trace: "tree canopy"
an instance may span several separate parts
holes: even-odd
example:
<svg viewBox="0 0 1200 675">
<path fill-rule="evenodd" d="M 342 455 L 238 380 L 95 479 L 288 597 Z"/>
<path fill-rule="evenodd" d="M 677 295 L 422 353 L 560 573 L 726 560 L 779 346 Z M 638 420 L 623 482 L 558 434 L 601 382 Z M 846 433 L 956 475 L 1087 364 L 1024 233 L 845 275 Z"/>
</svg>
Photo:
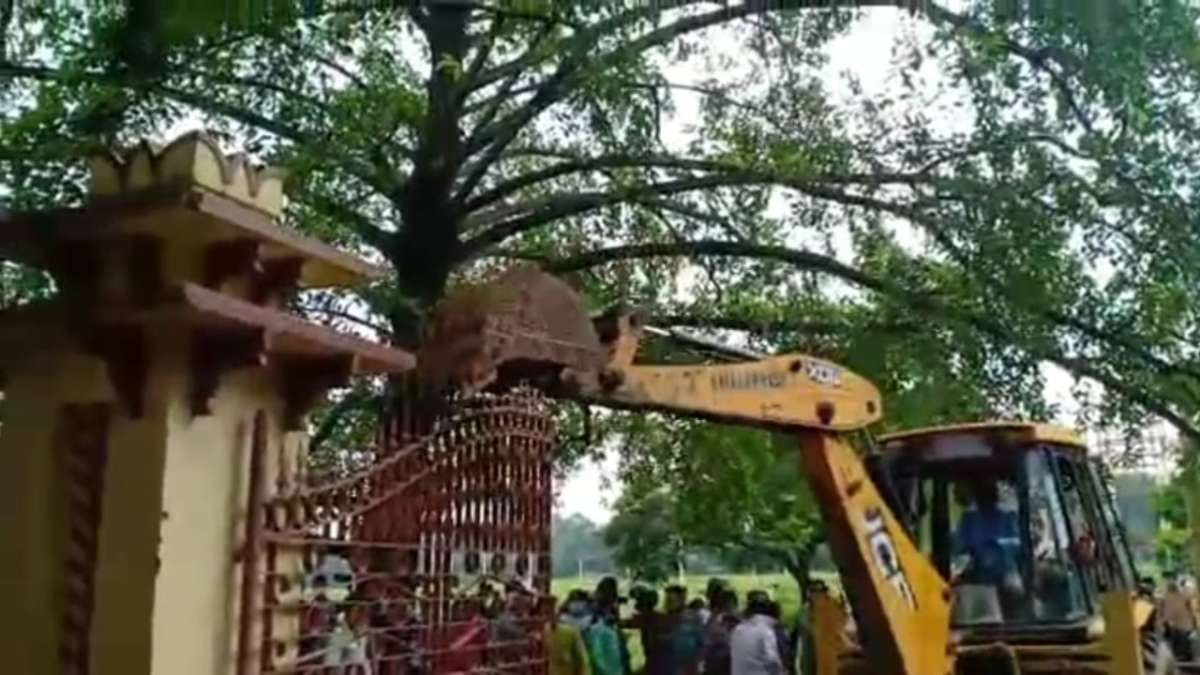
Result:
<svg viewBox="0 0 1200 675">
<path fill-rule="evenodd" d="M 852 9 L 825 0 L 643 3 L 412 1 L 304 9 L 270 16 L 183 16 L 182 4 L 131 0 L 122 6 L 0 2 L 0 193 L 13 209 L 81 199 L 80 152 L 163 131 L 195 118 L 261 159 L 290 169 L 288 223 L 391 264 L 394 278 L 360 295 L 371 311 L 361 317 L 340 297 L 307 298 L 309 311 L 334 321 L 369 322 L 400 344 L 417 340 L 421 314 L 453 284 L 518 258 L 575 277 L 597 307 L 618 299 L 645 306 L 657 323 L 733 332 L 770 350 L 799 347 L 839 359 L 880 383 L 888 400 L 919 406 L 903 414 L 933 418 L 971 414 L 1045 415 L 1042 364 L 1053 364 L 1098 387 L 1087 423 L 1140 424 L 1151 414 L 1200 440 L 1200 325 L 1196 297 L 1200 258 L 1193 194 L 1200 176 L 1196 9 L 1182 0 L 1036 3 L 1039 13 L 1007 11 L 1020 3 L 859 0 Z M 900 14 L 906 27 L 889 63 L 863 64 L 895 78 L 890 95 L 876 96 L 855 75 L 829 76 L 829 49 L 878 13 Z M 2 280 L 23 285 L 38 276 L 10 267 Z"/>
</svg>

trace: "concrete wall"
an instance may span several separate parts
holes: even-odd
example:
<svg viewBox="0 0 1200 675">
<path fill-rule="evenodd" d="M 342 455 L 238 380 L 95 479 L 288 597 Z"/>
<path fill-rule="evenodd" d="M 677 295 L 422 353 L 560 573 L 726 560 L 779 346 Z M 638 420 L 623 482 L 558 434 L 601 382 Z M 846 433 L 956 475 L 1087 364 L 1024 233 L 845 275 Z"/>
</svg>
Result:
<svg viewBox="0 0 1200 675">
<path fill-rule="evenodd" d="M 61 567 L 53 563 L 60 559 L 65 537 L 64 500 L 60 490 L 53 453 L 60 384 L 55 368 L 56 350 L 51 349 L 40 358 L 25 360 L 20 369 L 9 368 L 6 389 L 6 423 L 0 438 L 0 555 L 0 597 L 4 597 L 8 610 L 0 613 L 0 649 L 13 673 L 56 673 L 60 618 L 62 613 Z"/>
<path fill-rule="evenodd" d="M 192 417 L 186 372 L 186 335 L 171 343 L 181 350 L 170 354 L 171 345 L 163 345 L 161 353 L 174 362 L 165 412 L 166 440 L 160 519 L 159 569 L 155 591 L 155 610 L 153 616 L 153 673 L 208 674 L 225 672 L 231 663 L 233 645 L 229 638 L 235 624 L 234 553 L 241 536 L 240 525 L 246 507 L 246 473 L 254 415 L 259 408 L 279 408 L 261 371 L 243 371 L 227 377 L 214 400 L 210 416 Z"/>
<path fill-rule="evenodd" d="M 8 609 L 0 614 L 0 652 L 6 656 L 1 671 L 34 675 L 59 673 L 67 533 L 67 498 L 58 421 L 64 403 L 109 401 L 113 403 L 104 486 L 90 638 L 92 672 L 98 675 L 209 675 L 233 672 L 237 627 L 238 568 L 234 556 L 243 536 L 251 431 L 256 411 L 268 412 L 267 488 L 273 489 L 280 462 L 296 467 L 303 435 L 281 433 L 282 401 L 267 369 L 244 369 L 224 377 L 208 417 L 191 416 L 186 332 L 156 331 L 152 343 L 152 374 L 147 383 L 144 417 L 133 421 L 115 400 L 103 361 L 79 354 L 65 335 L 44 334 L 39 355 L 6 364 L 5 427 L 0 439 L 0 585 Z M 296 627 L 284 620 L 275 634 L 295 633 Z"/>
</svg>

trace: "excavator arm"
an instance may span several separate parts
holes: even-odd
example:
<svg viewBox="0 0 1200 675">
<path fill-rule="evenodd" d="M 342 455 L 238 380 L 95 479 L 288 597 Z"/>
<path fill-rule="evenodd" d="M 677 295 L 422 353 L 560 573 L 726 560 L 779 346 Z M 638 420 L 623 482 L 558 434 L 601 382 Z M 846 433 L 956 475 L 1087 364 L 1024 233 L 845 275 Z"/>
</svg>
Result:
<svg viewBox="0 0 1200 675">
<path fill-rule="evenodd" d="M 944 675 L 951 672 L 953 658 L 949 630 L 949 588 L 932 564 L 918 549 L 889 506 L 846 436 L 880 419 L 882 412 L 878 390 L 870 382 L 831 362 L 799 354 L 719 365 L 643 365 L 635 363 L 642 330 L 632 313 L 604 317 L 591 328 L 581 307 L 571 311 L 573 292 L 561 282 L 534 271 L 519 269 L 492 285 L 451 302 L 434 316 L 421 360 L 428 376 L 454 380 L 456 385 L 481 387 L 512 378 L 535 382 L 552 394 L 629 410 L 644 410 L 774 429 L 794 434 L 800 447 L 800 459 L 824 521 L 831 550 L 858 625 L 859 640 L 872 670 L 889 675 Z"/>
<path fill-rule="evenodd" d="M 859 634 L 869 663 L 888 666 L 884 672 L 908 675 L 942 675 L 950 670 L 948 587 L 930 561 L 919 551 L 890 508 L 846 435 L 879 420 L 882 413 L 879 391 L 869 381 L 829 361 L 795 353 L 753 361 L 712 365 L 640 365 L 633 363 L 642 332 L 633 314 L 615 317 L 615 329 L 599 331 L 609 359 L 598 377 L 573 377 L 578 397 L 601 404 L 631 410 L 648 410 L 779 430 L 794 434 L 799 444 L 801 461 L 822 516 L 830 547 L 859 626 Z"/>
<path fill-rule="evenodd" d="M 636 314 L 627 313 L 598 320 L 601 343 L 607 357 L 599 373 L 566 371 L 566 388 L 575 395 L 610 407 L 671 413 L 730 423 L 784 429 L 819 428 L 843 433 L 860 429 L 880 419 L 879 393 L 872 383 L 828 361 L 804 355 L 785 355 L 749 361 L 711 365 L 635 365 L 634 361 L 643 333 Z"/>
</svg>

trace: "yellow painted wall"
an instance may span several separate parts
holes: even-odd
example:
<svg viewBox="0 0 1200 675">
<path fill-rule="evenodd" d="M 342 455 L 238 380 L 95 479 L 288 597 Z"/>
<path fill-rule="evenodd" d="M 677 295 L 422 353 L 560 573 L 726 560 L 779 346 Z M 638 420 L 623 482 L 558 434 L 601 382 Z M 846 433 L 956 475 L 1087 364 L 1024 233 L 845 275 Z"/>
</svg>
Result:
<svg viewBox="0 0 1200 675">
<path fill-rule="evenodd" d="M 233 561 L 244 540 L 254 416 L 259 409 L 267 413 L 267 442 L 264 466 L 264 497 L 275 494 L 279 475 L 293 476 L 303 448 L 304 433 L 283 433 L 281 424 L 283 403 L 278 382 L 267 369 L 241 369 L 225 376 L 212 403 L 212 416 L 192 417 L 187 377 L 174 377 L 169 384 L 168 428 L 164 477 L 160 557 L 163 564 L 157 580 L 153 631 L 154 655 L 152 672 L 156 675 L 209 675 L 232 672 L 236 662 L 241 570 Z M 298 636 L 298 615 L 284 614 L 273 624 L 273 635 L 286 640 Z M 185 337 L 161 345 L 164 362 L 181 363 Z M 281 554 L 278 568 L 299 567 L 299 562 Z M 179 373 L 183 368 L 167 367 L 168 372 Z M 260 585 L 264 570 L 260 559 Z M 261 602 L 261 590 L 254 601 Z"/>
<path fill-rule="evenodd" d="M 212 416 L 192 417 L 184 380 L 172 399 L 168 416 L 169 434 L 165 472 L 161 554 L 162 566 L 157 585 L 157 608 L 154 618 L 154 674 L 207 675 L 226 672 L 232 667 L 235 643 L 238 577 L 234 563 L 235 549 L 242 541 L 247 494 L 247 474 L 254 416 L 257 409 L 265 409 L 277 430 L 280 404 L 262 370 L 241 370 L 226 377 L 212 405 Z M 277 453 L 279 439 L 277 431 L 269 435 L 268 458 Z"/>
<path fill-rule="evenodd" d="M 29 370 L 19 371 L 10 368 L 6 390 L 6 421 L 0 440 L 0 460 L 4 469 L 0 474 L 0 597 L 4 598 L 11 610 L 0 613 L 0 653 L 5 654 L 12 671 L 34 675 L 54 673 L 57 668 L 58 625 L 61 607 L 57 590 L 59 571 L 52 563 L 61 545 L 52 534 L 60 531 L 61 508 L 54 502 L 55 487 L 51 449 L 57 405 L 53 405 L 57 383 L 53 377 L 35 377 L 39 364 L 27 363 Z"/>
<path fill-rule="evenodd" d="M 162 494 L 162 471 L 166 426 L 161 402 L 150 399 L 143 419 L 134 421 L 120 414 L 112 422 L 104 491 L 99 552 L 95 574 L 95 612 L 91 622 L 92 672 L 101 675 L 148 672 L 153 649 L 150 630 L 152 613 L 155 609 L 154 582 L 158 569 L 158 539 Z"/>
<path fill-rule="evenodd" d="M 239 573 L 233 555 L 243 536 L 251 430 L 256 409 L 268 410 L 267 489 L 272 490 L 281 461 L 291 473 L 299 460 L 304 434 L 282 434 L 278 384 L 262 369 L 245 369 L 224 377 L 209 417 L 191 416 L 186 335 L 165 329 L 155 332 L 143 419 L 130 421 L 121 405 L 114 403 L 106 470 L 91 633 L 92 671 L 98 675 L 222 675 L 233 672 L 236 645 Z M 65 497 L 55 445 L 56 423 L 63 403 L 113 401 L 105 367 L 100 360 L 79 354 L 65 337 L 50 332 L 40 335 L 41 355 L 12 359 L 13 350 L 0 353 L 6 376 L 6 417 L 0 447 L 0 590 L 10 611 L 0 612 L 0 653 L 7 655 L 1 672 L 54 675 L 60 672 L 59 653 L 66 534 Z M 296 619 L 277 621 L 275 635 L 296 635 Z"/>
<path fill-rule="evenodd" d="M 65 496 L 63 489 L 61 450 L 56 444 L 61 405 L 111 400 L 111 393 L 102 363 L 74 352 L 62 334 L 49 329 L 38 334 L 39 351 L 19 354 L 10 343 L 0 354 L 7 378 L 5 390 L 5 426 L 0 438 L 0 563 L 0 591 L 11 609 L 0 613 L 0 653 L 6 654 L 6 671 L 34 675 L 59 673 L 60 626 L 63 612 L 64 554 L 67 531 Z"/>
</svg>

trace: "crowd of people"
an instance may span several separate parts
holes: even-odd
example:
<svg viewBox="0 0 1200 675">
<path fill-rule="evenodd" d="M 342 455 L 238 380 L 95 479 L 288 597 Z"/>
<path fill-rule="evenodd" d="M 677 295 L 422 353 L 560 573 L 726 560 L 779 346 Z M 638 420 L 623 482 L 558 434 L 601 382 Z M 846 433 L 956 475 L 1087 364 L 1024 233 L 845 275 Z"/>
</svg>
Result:
<svg viewBox="0 0 1200 675">
<path fill-rule="evenodd" d="M 634 587 L 627 598 L 620 595 L 616 578 L 606 576 L 592 592 L 579 589 L 570 592 L 562 603 L 512 580 L 498 589 L 488 582 L 461 588 L 449 599 L 383 591 L 342 556 L 329 553 L 307 579 L 300 623 L 298 666 L 302 671 L 327 675 L 412 675 L 517 672 L 546 657 L 550 675 L 795 675 L 798 655 L 805 661 L 804 674 L 813 672 L 812 654 L 800 650 L 802 627 L 799 623 L 789 631 L 781 619 L 780 606 L 763 591 L 751 591 L 742 598 L 722 579 L 711 579 L 701 597 L 690 598 L 684 586 L 669 586 L 661 593 L 648 587 Z M 1200 608 L 1193 578 L 1172 574 L 1160 592 L 1148 578 L 1140 585 L 1143 597 L 1156 602 L 1156 625 L 1179 661 L 1195 661 L 1200 654 Z M 642 657 L 635 672 L 629 645 L 634 634 L 640 639 Z M 826 587 L 816 580 L 808 587 L 810 602 Z M 847 637 L 853 639 L 853 625 L 847 627 Z"/>
<path fill-rule="evenodd" d="M 545 656 L 551 675 L 794 675 L 799 631 L 785 631 L 778 606 L 764 591 L 750 591 L 741 603 L 737 594 L 721 579 L 711 579 L 702 597 L 690 598 L 684 586 L 668 586 L 661 594 L 649 587 L 634 587 L 627 598 L 620 596 L 617 579 L 606 576 L 592 592 L 573 590 L 562 603 L 514 581 L 503 585 L 502 591 L 488 582 L 460 590 L 448 604 L 413 596 L 372 592 L 371 580 L 355 571 L 345 557 L 330 552 L 308 576 L 300 622 L 298 666 L 301 672 L 325 675 L 425 675 L 429 673 L 469 674 L 519 671 Z M 628 643 L 634 633 L 640 637 L 642 659 L 636 672 Z"/>
<path fill-rule="evenodd" d="M 580 589 L 570 592 L 552 623 L 548 644 L 551 675 L 633 675 L 627 633 L 638 632 L 644 657 L 644 675 L 794 675 L 799 636 L 797 630 L 788 631 L 782 622 L 779 604 L 762 591 L 752 591 L 745 596 L 744 608 L 739 606 L 739 596 L 721 579 L 710 580 L 703 596 L 689 600 L 686 588 L 677 585 L 664 588 L 661 610 L 659 593 L 648 587 L 636 587 L 631 591 L 632 613 L 624 617 L 621 609 L 626 600 L 619 595 L 616 578 L 603 578 L 593 593 Z"/>
</svg>

